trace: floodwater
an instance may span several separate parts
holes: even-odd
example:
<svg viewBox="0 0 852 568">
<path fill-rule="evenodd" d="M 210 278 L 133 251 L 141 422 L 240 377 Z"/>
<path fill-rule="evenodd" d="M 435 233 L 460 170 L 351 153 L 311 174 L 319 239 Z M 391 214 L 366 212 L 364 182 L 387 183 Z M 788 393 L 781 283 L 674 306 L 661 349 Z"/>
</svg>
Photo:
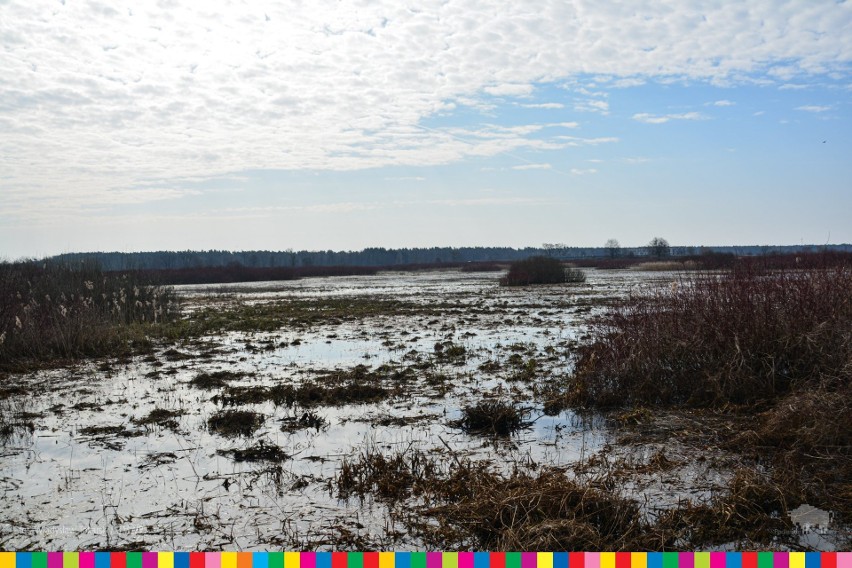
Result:
<svg viewBox="0 0 852 568">
<path fill-rule="evenodd" d="M 550 417 L 542 409 L 541 388 L 562 381 L 570 372 L 570 352 L 584 334 L 587 320 L 607 303 L 654 279 L 672 280 L 668 274 L 590 270 L 586 284 L 517 288 L 499 287 L 500 274 L 441 271 L 307 279 L 289 282 L 179 287 L 189 311 L 213 302 L 255 304 L 284 300 L 322 298 L 380 298 L 429 305 L 450 301 L 456 306 L 442 314 L 376 314 L 354 320 L 337 320 L 261 333 L 227 332 L 124 361 L 95 361 L 67 368 L 11 377 L 27 393 L 2 401 L 2 412 L 30 419 L 0 442 L 0 487 L 5 505 L 0 513 L 0 548 L 57 550 L 122 548 L 192 550 L 332 547 L 345 534 L 349 540 L 397 549 L 418 548 L 420 543 L 395 524 L 393 511 L 379 499 L 340 499 L 334 483 L 343 462 L 368 452 L 420 452 L 437 456 L 461 456 L 506 472 L 518 464 L 572 467 L 596 455 L 622 459 L 610 422 L 598 415 L 577 415 L 567 410 Z M 410 371 L 384 399 L 372 402 L 344 401 L 307 406 L 279 404 L 269 400 L 228 404 L 222 396 L 225 387 L 201 389 L 190 382 L 200 374 L 229 371 L 228 387 L 301 386 L 332 374 L 349 372 L 361 365 L 366 372 L 381 368 Z M 629 459 L 642 461 L 664 447 L 675 464 L 681 452 L 684 466 L 636 477 L 620 487 L 651 511 L 685 498 L 704 499 L 724 485 L 727 467 L 724 460 L 687 460 L 688 449 L 663 441 L 658 445 L 630 449 Z M 467 433 L 454 424 L 463 408 L 487 399 L 506 401 L 524 409 L 530 424 L 506 439 Z M 257 430 L 246 436 L 227 436 L 209 427 L 208 420 L 225 409 L 251 410 L 261 416 Z M 239 461 L 233 451 L 254 447 L 276 447 L 284 453 L 274 461 Z M 535 379 L 518 380 L 518 366 L 534 360 Z M 299 427 L 299 418 L 309 409 L 321 422 Z M 168 420 L 143 424 L 153 410 L 167 411 Z M 442 356 L 452 346 L 460 356 Z"/>
</svg>

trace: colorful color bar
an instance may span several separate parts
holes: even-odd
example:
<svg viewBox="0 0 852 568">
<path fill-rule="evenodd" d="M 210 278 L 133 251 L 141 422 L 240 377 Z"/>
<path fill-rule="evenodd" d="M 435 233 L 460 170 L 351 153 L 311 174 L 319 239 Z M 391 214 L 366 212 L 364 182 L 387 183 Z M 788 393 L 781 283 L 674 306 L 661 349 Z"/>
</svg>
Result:
<svg viewBox="0 0 852 568">
<path fill-rule="evenodd" d="M 172 552 L 0 552 L 0 568 L 852 568 L 852 552 L 664 552 L 443 552 Z"/>
</svg>

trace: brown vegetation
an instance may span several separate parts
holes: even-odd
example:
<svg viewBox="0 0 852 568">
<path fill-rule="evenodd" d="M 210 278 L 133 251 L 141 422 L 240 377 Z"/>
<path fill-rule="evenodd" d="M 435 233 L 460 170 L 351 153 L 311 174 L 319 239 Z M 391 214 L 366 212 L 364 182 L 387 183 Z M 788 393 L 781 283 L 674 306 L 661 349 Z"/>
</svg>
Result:
<svg viewBox="0 0 852 568">
<path fill-rule="evenodd" d="M 177 317 L 179 308 L 173 291 L 151 284 L 137 274 L 104 273 L 95 266 L 84 264 L 72 266 L 53 263 L 22 262 L 18 263 L 0 263 L 0 367 L 13 367 L 59 359 L 111 355 L 127 352 L 133 342 L 143 342 L 147 339 L 138 327 L 142 324 L 169 322 Z"/>
<path fill-rule="evenodd" d="M 502 437 L 507 437 L 529 425 L 526 419 L 527 411 L 516 406 L 502 401 L 484 401 L 475 405 L 462 408 L 462 417 L 452 424 L 468 433 L 484 435 L 492 435 Z"/>
<path fill-rule="evenodd" d="M 768 476 L 784 500 L 829 508 L 844 519 L 852 518 L 852 379 L 852 266 L 774 270 L 760 270 L 750 263 L 727 273 L 683 278 L 650 294 L 634 297 L 593 323 L 593 341 L 579 349 L 575 374 L 569 387 L 569 401 L 575 405 L 600 407 L 633 406 L 689 406 L 725 408 L 728 413 L 752 413 L 752 429 L 718 433 L 728 448 L 771 464 Z M 712 510 L 692 510 L 691 515 L 720 514 Z"/>
<path fill-rule="evenodd" d="M 507 275 L 500 280 L 501 285 L 510 286 L 522 286 L 534 284 L 550 284 L 570 282 L 575 283 L 581 283 L 585 281 L 585 273 L 578 269 L 564 266 L 560 261 L 552 257 L 536 256 L 511 263 Z"/>
<path fill-rule="evenodd" d="M 207 423 L 209 430 L 227 437 L 245 436 L 249 436 L 262 426 L 265 418 L 263 415 L 252 411 L 236 410 L 223 410 L 216 413 L 209 418 Z"/>
</svg>

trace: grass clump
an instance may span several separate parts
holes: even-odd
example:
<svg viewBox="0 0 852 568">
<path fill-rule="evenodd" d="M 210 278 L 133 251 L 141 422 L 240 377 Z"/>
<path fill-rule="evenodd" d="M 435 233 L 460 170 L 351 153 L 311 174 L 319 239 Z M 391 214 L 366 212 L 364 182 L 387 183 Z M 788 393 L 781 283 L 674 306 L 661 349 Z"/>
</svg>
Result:
<svg viewBox="0 0 852 568">
<path fill-rule="evenodd" d="M 326 418 L 311 410 L 306 410 L 297 415 L 284 418 L 282 421 L 281 431 L 291 433 L 300 430 L 309 429 L 313 429 L 318 432 L 327 428 L 329 424 Z"/>
<path fill-rule="evenodd" d="M 397 501 L 410 495 L 423 493 L 439 472 L 437 461 L 418 450 L 398 451 L 390 455 L 384 455 L 371 445 L 353 459 L 344 459 L 334 483 L 339 498 L 346 499 L 356 496 L 362 499 L 370 494 L 389 501 Z"/>
<path fill-rule="evenodd" d="M 197 388 L 206 390 L 227 387 L 230 381 L 236 380 L 245 376 L 245 373 L 221 370 L 209 373 L 205 372 L 199 374 L 188 383 Z"/>
<path fill-rule="evenodd" d="M 482 435 L 491 435 L 499 437 L 508 437 L 530 424 L 526 419 L 527 411 L 516 406 L 502 401 L 484 401 L 475 405 L 462 408 L 462 417 L 452 424 L 468 433 Z"/>
<path fill-rule="evenodd" d="M 214 432 L 226 437 L 249 436 L 261 427 L 264 421 L 264 416 L 256 412 L 240 410 L 224 410 L 216 413 L 207 420 L 208 427 L 211 432 Z"/>
<path fill-rule="evenodd" d="M 282 462 L 292 457 L 276 445 L 267 443 L 261 439 L 256 445 L 243 449 L 217 450 L 217 454 L 228 456 L 237 462 Z"/>
<path fill-rule="evenodd" d="M 557 259 L 544 256 L 537 256 L 514 262 L 510 265 L 508 273 L 500 280 L 500 284 L 506 286 L 522 286 L 536 284 L 552 284 L 569 282 L 574 283 L 583 283 L 586 277 L 582 270 L 571 267 L 566 267 Z"/>
<path fill-rule="evenodd" d="M 768 476 L 750 468 L 742 468 L 736 471 L 727 492 L 707 504 L 697 504 L 688 503 L 664 512 L 656 521 L 655 532 L 664 537 L 664 542 L 670 547 L 697 548 L 734 542 L 768 543 L 774 541 L 792 528 L 784 489 L 772 481 Z"/>
<path fill-rule="evenodd" d="M 648 547 L 649 535 L 644 529 L 638 507 L 634 502 L 574 481 L 557 469 L 546 469 L 534 474 L 516 471 L 507 476 L 464 462 L 451 467 L 448 474 L 431 485 L 430 499 L 434 504 L 423 509 L 422 514 L 433 522 L 419 524 L 415 529 L 428 544 L 444 549 L 511 550 L 627 550 Z"/>
<path fill-rule="evenodd" d="M 177 419 L 185 413 L 182 411 L 156 408 L 144 417 L 134 420 L 134 423 L 149 428 L 155 426 L 171 430 L 178 430 L 178 424 Z"/>
</svg>

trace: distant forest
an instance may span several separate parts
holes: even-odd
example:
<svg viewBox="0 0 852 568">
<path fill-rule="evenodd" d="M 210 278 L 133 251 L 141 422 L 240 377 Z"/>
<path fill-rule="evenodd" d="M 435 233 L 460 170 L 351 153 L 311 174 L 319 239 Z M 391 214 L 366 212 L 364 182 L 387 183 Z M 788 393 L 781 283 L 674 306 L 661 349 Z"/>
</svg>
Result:
<svg viewBox="0 0 852 568">
<path fill-rule="evenodd" d="M 141 270 L 169 270 L 217 267 L 282 268 L 322 267 L 382 267 L 416 265 L 431 265 L 514 261 L 538 255 L 547 255 L 563 260 L 575 260 L 613 258 L 629 258 L 654 256 L 654 252 L 647 247 L 573 247 L 561 245 L 545 245 L 541 247 L 514 248 L 508 247 L 460 247 L 404 248 L 400 249 L 368 248 L 361 251 L 242 251 L 236 252 L 221 250 L 193 251 L 113 252 L 68 253 L 55 256 L 52 260 L 68 263 L 86 260 L 97 262 L 102 269 L 110 271 Z M 681 257 L 715 253 L 751 256 L 828 251 L 852 252 L 852 244 L 833 245 L 757 246 L 716 246 L 710 247 L 670 246 L 665 256 Z"/>
</svg>

